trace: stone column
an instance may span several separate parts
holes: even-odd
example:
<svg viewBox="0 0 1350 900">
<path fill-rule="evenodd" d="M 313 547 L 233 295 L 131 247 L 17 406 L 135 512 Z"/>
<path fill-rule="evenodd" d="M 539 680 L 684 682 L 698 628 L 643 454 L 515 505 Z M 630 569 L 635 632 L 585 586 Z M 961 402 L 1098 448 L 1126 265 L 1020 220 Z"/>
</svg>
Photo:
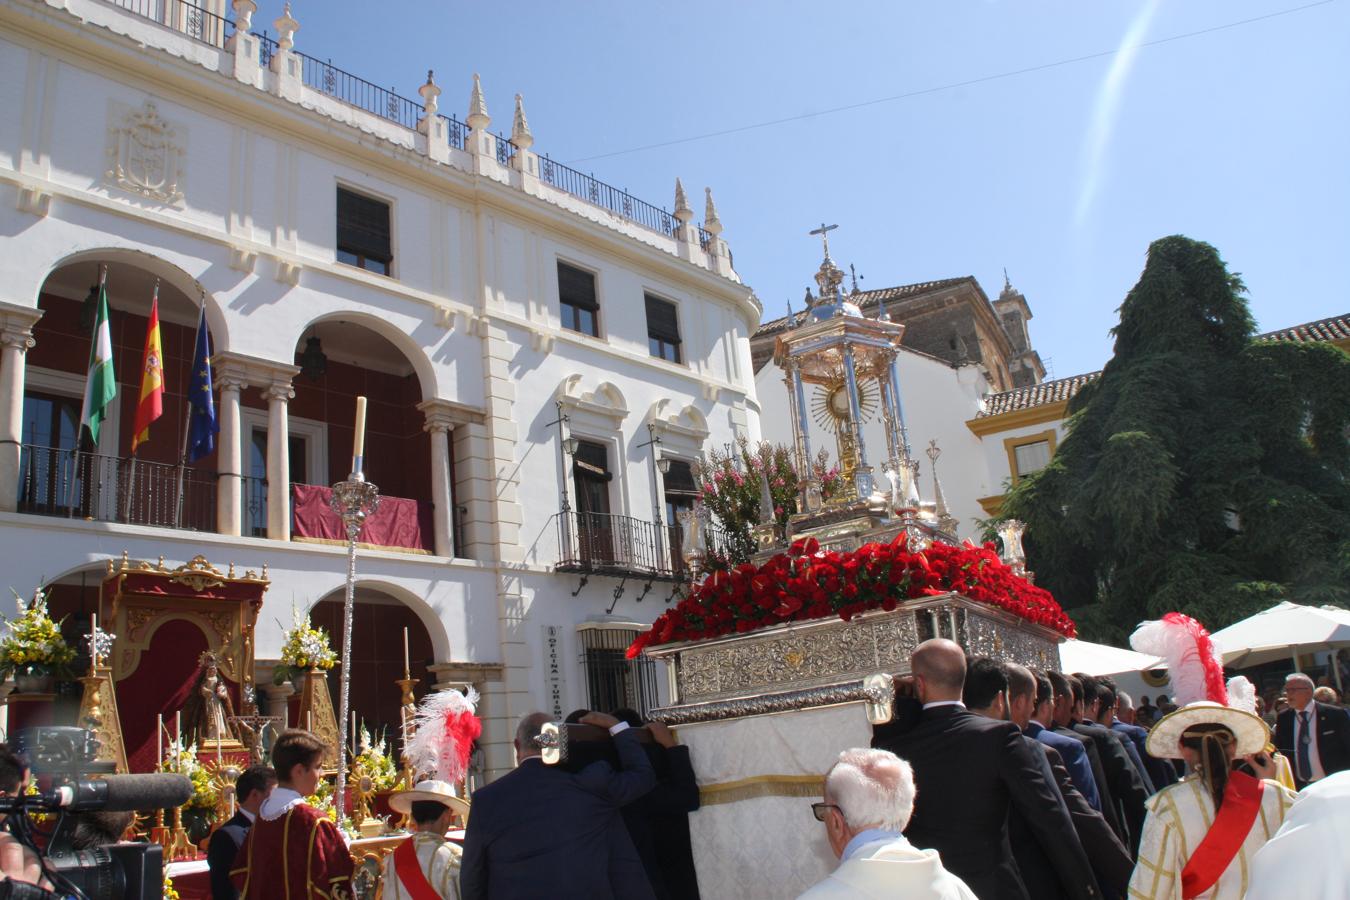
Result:
<svg viewBox="0 0 1350 900">
<path fill-rule="evenodd" d="M 239 376 L 222 374 L 218 379 L 220 391 L 220 425 L 218 453 L 217 518 L 217 532 L 224 535 L 237 536 L 241 535 L 241 489 L 242 459 L 240 415 L 240 390 L 247 385 Z"/>
<path fill-rule="evenodd" d="M 453 521 L 454 511 L 449 460 L 449 437 L 456 423 L 444 406 L 443 401 L 429 400 L 419 404 L 426 418 L 424 429 L 430 436 L 431 496 L 433 505 L 434 551 L 437 556 L 450 557 L 455 556 Z"/>
<path fill-rule="evenodd" d="M 0 304 L 0 511 L 16 511 L 19 489 L 26 351 L 35 344 L 31 328 L 43 314 L 41 310 Z"/>
<path fill-rule="evenodd" d="M 273 381 L 264 392 L 269 404 L 267 448 L 267 499 L 268 509 L 267 538 L 272 539 L 290 541 L 288 426 L 288 401 L 294 394 L 290 381 Z"/>
</svg>

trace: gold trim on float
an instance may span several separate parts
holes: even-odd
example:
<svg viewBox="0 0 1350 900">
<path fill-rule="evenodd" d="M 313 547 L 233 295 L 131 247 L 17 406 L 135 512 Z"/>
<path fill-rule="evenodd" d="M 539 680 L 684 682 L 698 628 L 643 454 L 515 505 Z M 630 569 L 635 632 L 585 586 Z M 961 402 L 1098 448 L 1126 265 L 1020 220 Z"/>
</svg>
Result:
<svg viewBox="0 0 1350 900">
<path fill-rule="evenodd" d="M 760 775 L 734 781 L 708 785 L 700 787 L 700 806 L 725 804 L 763 797 L 822 797 L 825 779 L 822 775 Z"/>
</svg>

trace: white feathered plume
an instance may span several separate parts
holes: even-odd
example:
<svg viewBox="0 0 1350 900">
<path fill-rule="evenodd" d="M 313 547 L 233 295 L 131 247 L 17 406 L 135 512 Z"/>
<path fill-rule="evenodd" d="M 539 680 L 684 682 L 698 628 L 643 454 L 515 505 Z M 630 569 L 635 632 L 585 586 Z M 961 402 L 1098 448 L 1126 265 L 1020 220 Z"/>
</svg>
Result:
<svg viewBox="0 0 1350 900">
<path fill-rule="evenodd" d="M 404 749 L 404 760 L 418 778 L 433 778 L 453 784 L 460 782 L 465 775 L 473 743 L 481 734 L 481 723 L 474 713 L 480 695 L 470 687 L 467 696 L 456 690 L 435 691 L 427 695 L 418 707 L 411 725 L 412 732 Z"/>
<path fill-rule="evenodd" d="M 1181 613 L 1170 612 L 1160 620 L 1141 623 L 1129 640 L 1136 652 L 1162 657 L 1167 663 L 1175 701 L 1178 706 L 1205 700 L 1227 705 L 1228 701 L 1221 659 L 1210 635 L 1198 621 Z"/>
<path fill-rule="evenodd" d="M 1228 705 L 1232 708 L 1244 711 L 1256 715 L 1257 687 L 1245 676 L 1239 675 L 1227 681 Z"/>
</svg>

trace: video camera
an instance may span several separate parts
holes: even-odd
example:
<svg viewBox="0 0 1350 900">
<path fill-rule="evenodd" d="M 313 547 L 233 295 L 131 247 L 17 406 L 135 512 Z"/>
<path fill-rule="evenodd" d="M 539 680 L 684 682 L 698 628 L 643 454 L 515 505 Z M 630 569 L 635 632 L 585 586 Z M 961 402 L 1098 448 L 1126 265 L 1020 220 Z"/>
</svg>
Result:
<svg viewBox="0 0 1350 900">
<path fill-rule="evenodd" d="M 6 814 L 4 829 L 39 856 L 45 877 L 55 892 L 10 879 L 0 882 L 0 900 L 51 900 L 72 896 L 81 900 L 161 900 L 163 879 L 163 850 L 159 844 L 110 842 L 101 846 L 76 848 L 72 843 L 72 813 L 136 811 L 177 807 L 192 797 L 193 787 L 187 776 L 172 774 L 111 775 L 112 765 L 96 761 L 100 743 L 85 729 L 70 727 L 42 727 L 22 730 L 12 749 L 27 760 L 34 775 L 51 776 L 51 789 L 42 793 L 0 798 L 0 813 Z M 57 824 L 48 832 L 40 831 L 30 816 L 34 813 L 55 815 Z"/>
</svg>

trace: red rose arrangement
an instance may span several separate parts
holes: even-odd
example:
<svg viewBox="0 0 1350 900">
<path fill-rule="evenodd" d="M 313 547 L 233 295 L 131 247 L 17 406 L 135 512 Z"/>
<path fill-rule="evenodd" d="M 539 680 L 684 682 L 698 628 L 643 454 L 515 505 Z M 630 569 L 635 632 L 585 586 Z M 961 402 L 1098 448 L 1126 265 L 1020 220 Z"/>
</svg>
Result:
<svg viewBox="0 0 1350 900">
<path fill-rule="evenodd" d="M 822 552 L 815 538 L 795 542 L 787 552 L 775 555 L 761 566 L 745 563 L 729 570 L 714 572 L 683 600 L 663 614 L 627 649 L 627 658 L 636 658 L 644 647 L 748 632 L 771 625 L 837 616 L 846 621 L 863 612 L 876 609 L 892 610 L 905 600 L 954 592 L 1012 613 L 1071 638 L 1076 636 L 1075 625 L 1048 591 L 1017 575 L 999 559 L 992 543 L 979 546 L 936 543 L 920 551 L 911 551 L 903 534 L 890 543 L 872 543 L 850 552 Z"/>
</svg>

